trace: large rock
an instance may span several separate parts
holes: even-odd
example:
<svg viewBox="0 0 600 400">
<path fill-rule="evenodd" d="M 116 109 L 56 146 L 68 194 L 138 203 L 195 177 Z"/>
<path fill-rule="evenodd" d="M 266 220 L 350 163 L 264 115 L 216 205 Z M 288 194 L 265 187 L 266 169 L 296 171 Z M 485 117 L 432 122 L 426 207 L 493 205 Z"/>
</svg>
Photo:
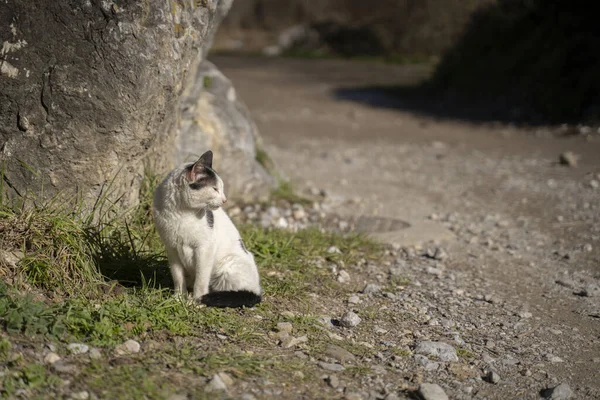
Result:
<svg viewBox="0 0 600 400">
<path fill-rule="evenodd" d="M 215 167 L 220 176 L 224 179 L 227 196 L 250 201 L 265 198 L 270 192 L 270 188 L 275 182 L 256 160 L 256 142 L 261 139 L 245 105 L 238 99 L 235 89 L 229 80 L 210 62 L 204 60 L 197 69 L 195 80 L 182 103 L 181 110 L 181 121 L 176 141 L 175 156 L 176 163 L 193 162 L 207 149 L 212 149 L 215 154 Z"/>
<path fill-rule="evenodd" d="M 30 190 L 48 195 L 72 190 L 91 200 L 109 188 L 115 197 L 120 196 L 125 204 L 135 204 L 144 169 L 149 167 L 163 174 L 183 158 L 175 151 L 181 99 L 196 90 L 195 79 L 217 25 L 231 4 L 231 0 L 149 0 L 143 1 L 125 0 L 117 2 L 96 0 L 78 1 L 13 0 L 0 3 L 0 38 L 3 43 L 0 52 L 0 164 L 4 164 L 4 179 L 15 196 Z M 242 158 L 241 166 L 251 170 L 255 179 L 266 179 L 264 173 L 254 164 L 253 145 L 245 132 L 240 133 L 239 144 L 234 132 L 222 133 L 227 140 L 219 140 L 217 131 L 206 144 L 219 146 L 218 155 L 228 156 L 227 146 L 240 146 L 244 151 L 231 152 Z M 212 110 L 207 123 L 199 110 L 195 116 L 201 124 L 222 127 L 214 119 L 225 118 L 223 125 L 231 124 L 232 116 Z M 217 164 L 225 169 L 225 158 Z M 248 119 L 247 113 L 239 117 Z"/>
</svg>

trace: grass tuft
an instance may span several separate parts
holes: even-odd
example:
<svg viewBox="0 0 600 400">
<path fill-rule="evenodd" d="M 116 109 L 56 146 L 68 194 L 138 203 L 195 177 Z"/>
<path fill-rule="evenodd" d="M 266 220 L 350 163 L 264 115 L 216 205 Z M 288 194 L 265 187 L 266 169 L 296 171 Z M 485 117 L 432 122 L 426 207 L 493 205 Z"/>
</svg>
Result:
<svg viewBox="0 0 600 400">
<path fill-rule="evenodd" d="M 278 187 L 273 191 L 271 196 L 273 200 L 279 200 L 286 201 L 292 203 L 299 203 L 297 204 L 307 205 L 311 203 L 311 201 L 297 194 L 291 182 L 283 180 L 280 180 Z"/>
</svg>

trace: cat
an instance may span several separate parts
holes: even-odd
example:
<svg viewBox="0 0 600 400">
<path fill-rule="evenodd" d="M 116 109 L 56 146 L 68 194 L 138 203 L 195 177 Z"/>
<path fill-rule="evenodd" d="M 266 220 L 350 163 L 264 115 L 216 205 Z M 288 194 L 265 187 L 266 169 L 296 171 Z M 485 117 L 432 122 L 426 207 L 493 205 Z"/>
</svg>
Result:
<svg viewBox="0 0 600 400">
<path fill-rule="evenodd" d="M 158 186 L 155 191 L 153 203 L 153 214 L 156 228 L 165 246 L 169 265 L 174 284 L 174 291 L 181 296 L 191 290 L 194 299 L 208 306 L 219 307 L 252 307 L 261 301 L 262 291 L 259 274 L 253 255 L 246 248 L 237 229 L 222 207 L 227 201 L 222 180 L 212 168 L 213 153 L 209 149 L 196 162 L 183 165 L 172 170 Z"/>
</svg>

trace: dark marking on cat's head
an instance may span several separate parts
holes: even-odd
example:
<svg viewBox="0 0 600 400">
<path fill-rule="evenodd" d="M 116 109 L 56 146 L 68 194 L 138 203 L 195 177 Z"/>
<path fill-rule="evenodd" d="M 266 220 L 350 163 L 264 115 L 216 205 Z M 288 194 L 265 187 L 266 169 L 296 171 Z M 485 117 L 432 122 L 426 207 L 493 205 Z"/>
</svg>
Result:
<svg viewBox="0 0 600 400">
<path fill-rule="evenodd" d="M 196 164 L 191 165 L 186 168 L 186 174 L 189 182 L 193 182 L 189 184 L 191 189 L 197 190 L 201 189 L 205 187 L 212 187 L 217 185 L 217 175 L 215 171 L 209 167 L 200 165 Z"/>
<path fill-rule="evenodd" d="M 209 228 L 211 228 L 211 230 L 214 226 L 214 216 L 213 212 L 209 209 L 207 209 L 206 212 L 206 217 Z"/>
<path fill-rule="evenodd" d="M 239 242 L 240 243 L 242 250 L 243 248 L 244 252 L 249 253 L 247 249 L 244 244 L 243 240 L 240 237 Z"/>
<path fill-rule="evenodd" d="M 213 170 L 207 168 L 204 175 L 199 177 L 193 182 L 189 184 L 189 187 L 194 190 L 199 190 L 205 187 L 213 187 L 217 185 L 217 181 L 216 174 Z"/>
</svg>

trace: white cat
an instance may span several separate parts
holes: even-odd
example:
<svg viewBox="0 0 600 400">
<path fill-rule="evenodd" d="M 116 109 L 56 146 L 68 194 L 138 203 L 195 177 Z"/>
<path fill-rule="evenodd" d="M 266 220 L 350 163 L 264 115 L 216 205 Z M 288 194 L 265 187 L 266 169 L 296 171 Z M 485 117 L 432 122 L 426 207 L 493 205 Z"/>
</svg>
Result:
<svg viewBox="0 0 600 400">
<path fill-rule="evenodd" d="M 165 246 L 176 293 L 186 294 L 188 290 L 193 292 L 193 298 L 209 306 L 230 307 L 252 306 L 260 302 L 262 292 L 258 270 L 252 254 L 246 249 L 238 231 L 230 219 L 221 207 L 227 201 L 222 180 L 212 168 L 213 151 L 207 151 L 194 163 L 187 164 L 172 170 L 157 188 L 154 195 L 153 210 L 155 225 Z"/>
</svg>

